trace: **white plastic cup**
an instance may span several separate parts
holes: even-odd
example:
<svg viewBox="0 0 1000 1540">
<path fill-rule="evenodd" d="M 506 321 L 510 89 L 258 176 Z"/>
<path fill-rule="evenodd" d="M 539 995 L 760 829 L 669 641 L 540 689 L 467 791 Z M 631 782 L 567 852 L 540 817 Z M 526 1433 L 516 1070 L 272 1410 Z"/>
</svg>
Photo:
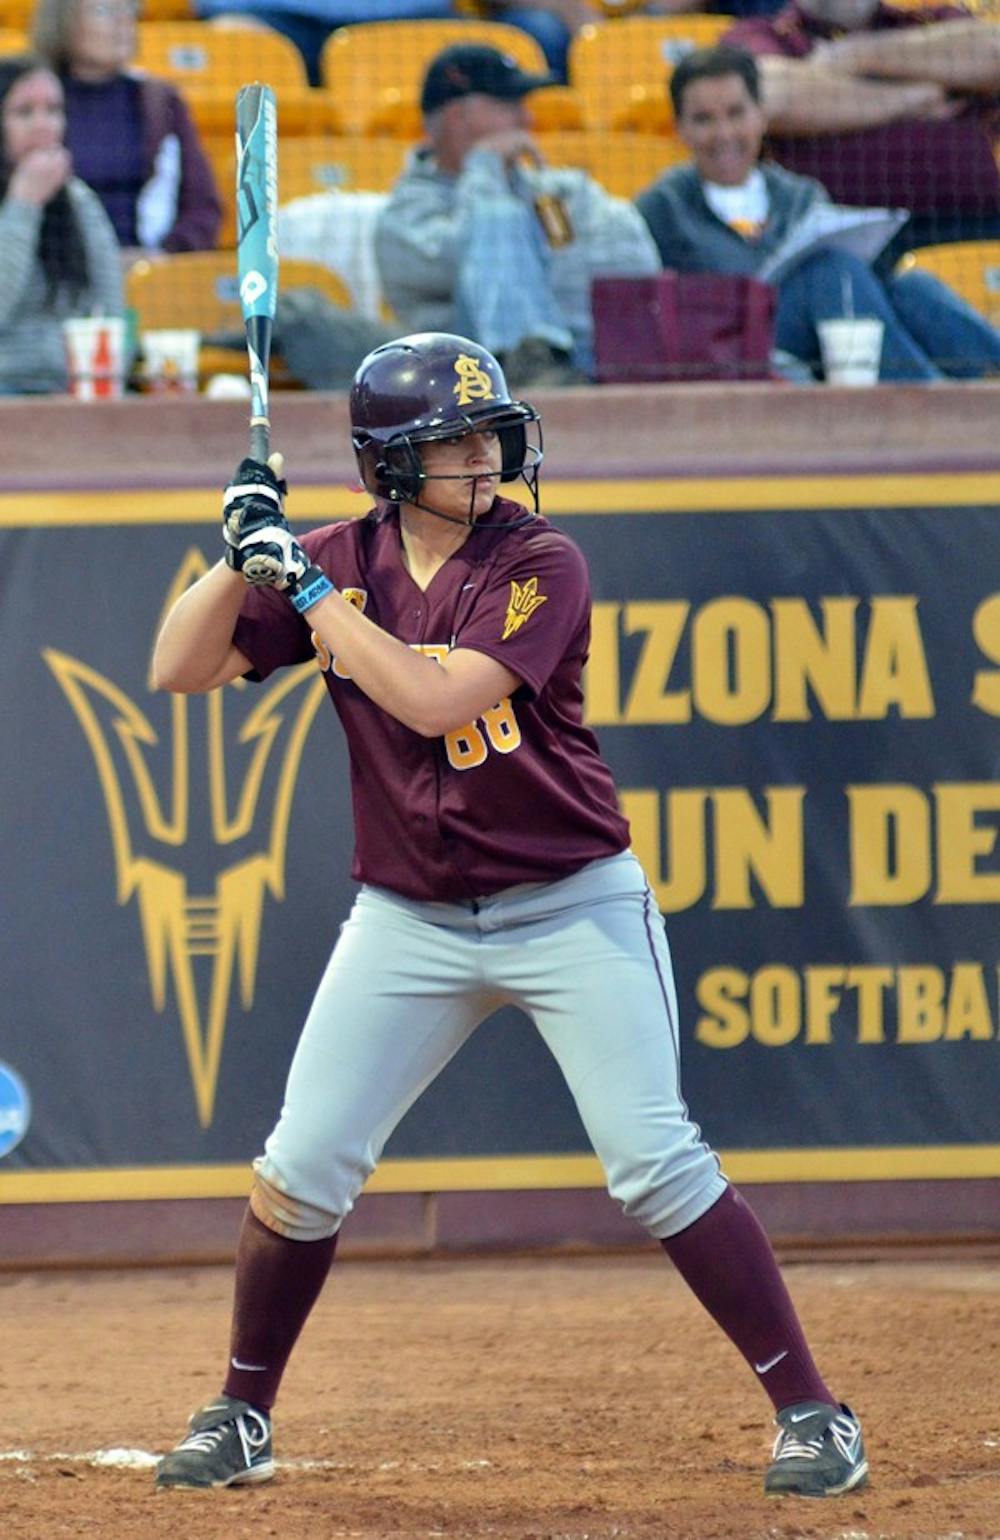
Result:
<svg viewBox="0 0 1000 1540">
<path fill-rule="evenodd" d="M 827 383 L 839 385 L 870 386 L 878 383 L 885 324 L 879 319 L 863 317 L 829 319 L 817 322 L 817 326 L 825 379 Z"/>
<path fill-rule="evenodd" d="M 206 383 L 205 394 L 208 399 L 245 401 L 251 398 L 251 387 L 248 378 L 244 375 L 223 372 L 212 375 Z"/>
<path fill-rule="evenodd" d="M 68 386 L 71 395 L 81 400 L 116 399 L 123 395 L 125 367 L 126 323 L 124 318 L 110 317 L 67 318 L 62 326 L 67 358 Z"/>
<path fill-rule="evenodd" d="M 201 333 L 194 329 L 156 329 L 142 332 L 140 339 L 143 357 L 143 378 L 146 389 L 155 394 L 194 394 L 198 388 Z"/>
</svg>

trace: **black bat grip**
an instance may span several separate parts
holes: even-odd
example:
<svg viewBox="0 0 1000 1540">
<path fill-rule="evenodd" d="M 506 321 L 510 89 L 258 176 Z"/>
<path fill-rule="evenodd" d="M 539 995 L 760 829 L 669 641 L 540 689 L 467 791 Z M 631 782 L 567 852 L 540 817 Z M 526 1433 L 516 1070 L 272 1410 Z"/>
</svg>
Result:
<svg viewBox="0 0 1000 1540">
<path fill-rule="evenodd" d="M 269 421 L 260 422 L 252 419 L 249 434 L 250 457 L 261 463 L 266 463 L 270 452 L 270 425 Z"/>
<path fill-rule="evenodd" d="M 251 392 L 250 441 L 251 457 L 265 464 L 270 450 L 269 388 L 269 372 L 272 326 L 270 318 L 262 316 L 251 316 L 245 321 L 250 364 Z"/>
</svg>

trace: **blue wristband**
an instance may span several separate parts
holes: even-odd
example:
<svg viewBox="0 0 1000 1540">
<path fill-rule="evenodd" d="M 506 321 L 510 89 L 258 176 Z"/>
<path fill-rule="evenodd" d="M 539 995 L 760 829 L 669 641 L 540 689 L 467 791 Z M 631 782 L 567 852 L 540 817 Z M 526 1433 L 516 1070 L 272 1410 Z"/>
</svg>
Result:
<svg viewBox="0 0 1000 1540">
<path fill-rule="evenodd" d="M 328 594 L 336 591 L 335 586 L 321 569 L 314 564 L 309 566 L 294 587 L 287 590 L 287 595 L 291 603 L 298 613 L 302 613 Z"/>
</svg>

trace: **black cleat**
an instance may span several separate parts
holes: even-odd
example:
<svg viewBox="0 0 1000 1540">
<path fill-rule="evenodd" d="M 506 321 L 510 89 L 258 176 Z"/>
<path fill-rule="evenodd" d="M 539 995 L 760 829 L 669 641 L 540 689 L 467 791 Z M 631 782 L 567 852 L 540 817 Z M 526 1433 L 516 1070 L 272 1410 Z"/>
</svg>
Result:
<svg viewBox="0 0 1000 1540">
<path fill-rule="evenodd" d="M 836 1496 L 865 1485 L 869 1469 L 859 1421 L 845 1404 L 838 1407 L 808 1400 L 783 1409 L 776 1418 L 779 1430 L 774 1446 L 771 1463 L 764 1480 L 765 1494 L 816 1497 Z"/>
<path fill-rule="evenodd" d="M 271 1421 L 268 1415 L 242 1400 L 223 1395 L 199 1409 L 191 1416 L 188 1435 L 157 1465 L 155 1483 L 157 1490 L 172 1488 L 215 1488 L 262 1482 L 274 1476 L 275 1468 L 272 1453 Z"/>
</svg>

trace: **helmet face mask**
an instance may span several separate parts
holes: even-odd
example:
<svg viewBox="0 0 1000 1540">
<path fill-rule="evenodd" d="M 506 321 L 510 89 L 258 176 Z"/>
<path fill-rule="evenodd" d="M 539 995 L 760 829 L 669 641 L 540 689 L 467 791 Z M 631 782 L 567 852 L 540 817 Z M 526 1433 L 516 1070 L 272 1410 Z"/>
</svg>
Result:
<svg viewBox="0 0 1000 1540">
<path fill-rule="evenodd" d="M 542 457 L 541 426 L 536 409 L 511 397 L 499 363 L 488 351 L 468 339 L 446 333 L 425 333 L 403 338 L 374 350 L 360 365 L 350 397 L 352 439 L 363 484 L 372 495 L 385 501 L 423 506 L 419 498 L 426 479 L 419 446 L 426 442 L 456 438 L 480 431 L 497 431 L 501 447 L 501 482 L 524 479 L 538 510 L 537 474 Z M 537 423 L 537 442 L 528 442 L 527 426 Z"/>
</svg>

